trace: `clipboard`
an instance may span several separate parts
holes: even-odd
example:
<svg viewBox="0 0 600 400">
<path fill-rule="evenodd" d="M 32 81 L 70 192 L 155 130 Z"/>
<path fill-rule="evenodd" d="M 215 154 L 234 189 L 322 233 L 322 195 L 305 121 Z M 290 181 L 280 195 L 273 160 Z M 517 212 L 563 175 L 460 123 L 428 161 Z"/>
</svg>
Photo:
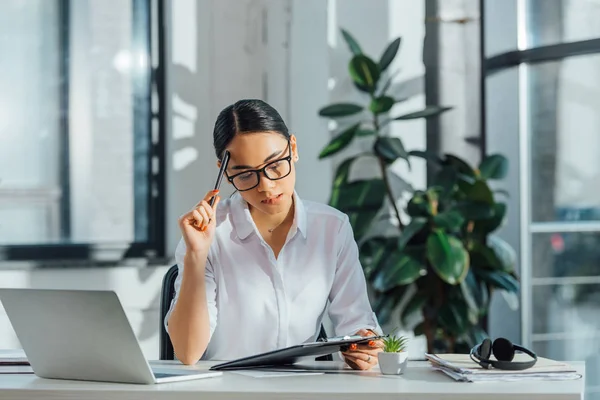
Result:
<svg viewBox="0 0 600 400">
<path fill-rule="evenodd" d="M 377 340 L 386 336 L 378 336 L 362 337 L 350 336 L 352 337 L 332 338 L 322 341 L 304 343 L 276 350 L 258 354 L 229 361 L 212 366 L 209 370 L 232 370 L 250 368 L 271 367 L 275 366 L 290 365 L 295 363 L 306 357 L 316 357 L 334 353 L 340 351 L 346 351 L 351 344 L 356 344 L 367 343 L 372 340 Z"/>
</svg>

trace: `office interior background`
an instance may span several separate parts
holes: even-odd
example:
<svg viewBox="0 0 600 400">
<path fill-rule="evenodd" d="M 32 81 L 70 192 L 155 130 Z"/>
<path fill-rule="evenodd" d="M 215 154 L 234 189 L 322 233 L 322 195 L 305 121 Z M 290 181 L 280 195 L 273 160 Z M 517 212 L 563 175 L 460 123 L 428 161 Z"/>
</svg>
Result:
<svg viewBox="0 0 600 400">
<path fill-rule="evenodd" d="M 501 153 L 510 160 L 508 176 L 497 187 L 507 192 L 507 221 L 498 234 L 515 248 L 521 288 L 518 296 L 494 295 L 487 324 L 491 337 L 504 336 L 550 358 L 586 361 L 588 393 L 600 397 L 600 30 L 600 0 L 40 0 L 2 0 L 0 12 L 0 287 L 108 289 L 117 291 L 148 359 L 157 359 L 160 285 L 179 239 L 177 218 L 212 188 L 217 171 L 212 141 L 213 123 L 220 109 L 241 98 L 261 98 L 276 107 L 298 138 L 300 157 L 296 191 L 305 199 L 328 202 L 335 170 L 342 157 L 318 158 L 336 128 L 317 114 L 325 104 L 360 99 L 348 76 L 347 64 L 351 54 L 339 31 L 341 27 L 351 32 L 366 53 L 378 57 L 392 39 L 402 37 L 390 91 L 404 100 L 393 107 L 398 114 L 419 110 L 432 103 L 453 108 L 438 118 L 410 120 L 390 125 L 390 135 L 401 138 L 407 150 L 428 150 L 457 154 L 476 165 L 484 154 Z M 428 176 L 426 162 L 415 158 L 410 169 L 402 159 L 393 165 L 397 188 L 425 188 Z M 6 316 L 0 307 L 0 348 L 20 347 Z M 424 352 L 424 341 L 417 337 L 410 344 L 413 355 Z"/>
</svg>

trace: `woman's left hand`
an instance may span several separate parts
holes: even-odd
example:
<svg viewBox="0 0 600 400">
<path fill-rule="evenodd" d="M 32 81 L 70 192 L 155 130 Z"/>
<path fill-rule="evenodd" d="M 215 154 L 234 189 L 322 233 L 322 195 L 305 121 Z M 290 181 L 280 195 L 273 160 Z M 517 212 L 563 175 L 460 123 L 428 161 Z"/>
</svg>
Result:
<svg viewBox="0 0 600 400">
<path fill-rule="evenodd" d="M 346 363 L 352 368 L 356 370 L 367 370 L 378 364 L 378 353 L 382 351 L 383 345 L 382 340 L 375 340 L 367 343 L 354 345 L 342 354 Z M 366 337 L 373 336 L 373 333 L 363 329 L 362 329 L 355 334 Z"/>
</svg>

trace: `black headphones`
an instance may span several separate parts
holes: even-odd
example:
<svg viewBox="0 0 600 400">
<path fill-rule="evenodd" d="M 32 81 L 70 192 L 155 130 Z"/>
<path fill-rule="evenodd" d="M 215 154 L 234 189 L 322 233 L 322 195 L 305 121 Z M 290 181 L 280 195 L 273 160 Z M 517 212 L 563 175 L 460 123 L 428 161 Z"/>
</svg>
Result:
<svg viewBox="0 0 600 400">
<path fill-rule="evenodd" d="M 508 339 L 502 338 L 496 338 L 492 344 L 491 339 L 486 339 L 481 343 L 472 348 L 470 354 L 471 359 L 482 367 L 486 369 L 494 368 L 504 370 L 524 370 L 533 367 L 537 361 L 537 356 L 533 351 L 518 345 L 511 343 Z M 533 360 L 515 362 L 512 361 L 516 351 L 528 354 Z M 492 353 L 497 360 L 490 359 Z"/>
</svg>

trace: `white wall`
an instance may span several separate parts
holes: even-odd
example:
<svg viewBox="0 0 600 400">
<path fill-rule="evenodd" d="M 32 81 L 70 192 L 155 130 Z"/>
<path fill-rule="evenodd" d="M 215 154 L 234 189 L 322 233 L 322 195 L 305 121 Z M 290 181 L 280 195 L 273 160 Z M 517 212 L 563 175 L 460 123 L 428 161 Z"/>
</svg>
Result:
<svg viewBox="0 0 600 400">
<path fill-rule="evenodd" d="M 304 198 L 327 202 L 332 175 L 331 161 L 318 161 L 316 157 L 329 140 L 326 121 L 317 117 L 318 108 L 344 96 L 328 89 L 329 77 L 347 77 L 347 61 L 350 55 L 339 35 L 339 24 L 352 31 L 377 58 L 391 39 L 399 35 L 404 38 L 396 66 L 403 68 L 397 78 L 398 90 L 407 90 L 403 82 L 411 80 L 413 99 L 398 106 L 398 113 L 423 108 L 421 51 L 424 32 L 422 6 L 407 0 L 330 0 L 330 4 L 322 0 L 176 0 L 170 10 L 168 94 L 169 108 L 167 142 L 167 245 L 171 254 L 179 238 L 177 217 L 194 205 L 212 187 L 217 172 L 212 140 L 214 119 L 223 107 L 243 97 L 258 97 L 270 102 L 279 110 L 298 139 L 300 156 L 297 189 Z M 153 268 L 131 266 L 105 269 L 96 268 L 82 269 L 0 271 L 0 286 L 96 289 L 114 289 L 119 295 L 147 357 L 158 358 L 158 303 L 161 280 L 168 266 Z M 392 132 L 405 138 L 407 149 L 424 148 L 425 128 L 422 120 L 395 126 Z M 4 313 L 0 308 L 0 348 L 15 347 L 18 343 Z M 397 167 L 403 177 L 417 186 L 424 185 L 425 167 L 414 164 L 411 173 L 400 163 Z M 337 42 L 332 45 L 328 14 L 328 10 L 335 10 Z"/>
</svg>

